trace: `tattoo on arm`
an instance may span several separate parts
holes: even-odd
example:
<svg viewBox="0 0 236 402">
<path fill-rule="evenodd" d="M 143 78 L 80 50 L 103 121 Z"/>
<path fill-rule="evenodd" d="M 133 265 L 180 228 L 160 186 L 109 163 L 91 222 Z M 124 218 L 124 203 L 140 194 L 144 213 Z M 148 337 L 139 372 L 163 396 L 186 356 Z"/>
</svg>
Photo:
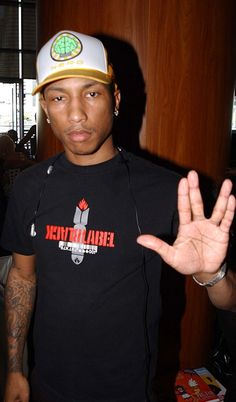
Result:
<svg viewBox="0 0 236 402">
<path fill-rule="evenodd" d="M 8 282 L 5 291 L 5 300 L 6 322 L 8 349 L 8 372 L 22 372 L 22 359 L 24 347 L 29 327 L 35 299 L 36 286 L 36 282 L 20 278 L 14 277 L 14 275 L 9 274 Z"/>
</svg>

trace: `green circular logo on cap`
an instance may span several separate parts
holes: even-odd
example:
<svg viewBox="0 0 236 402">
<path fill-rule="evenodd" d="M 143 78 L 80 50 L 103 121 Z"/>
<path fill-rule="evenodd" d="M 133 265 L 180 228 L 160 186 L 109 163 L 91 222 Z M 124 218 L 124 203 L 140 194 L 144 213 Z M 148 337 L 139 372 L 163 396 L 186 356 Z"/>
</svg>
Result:
<svg viewBox="0 0 236 402">
<path fill-rule="evenodd" d="M 70 33 L 64 32 L 56 37 L 51 47 L 51 57 L 56 61 L 62 61 L 69 60 L 77 56 L 81 53 L 82 49 L 82 44 L 78 38 L 74 35 Z"/>
</svg>

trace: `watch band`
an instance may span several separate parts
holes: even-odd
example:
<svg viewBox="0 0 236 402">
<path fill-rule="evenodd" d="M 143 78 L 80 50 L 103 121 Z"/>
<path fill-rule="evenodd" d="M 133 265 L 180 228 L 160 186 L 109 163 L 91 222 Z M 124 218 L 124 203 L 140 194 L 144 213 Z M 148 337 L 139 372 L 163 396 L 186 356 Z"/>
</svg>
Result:
<svg viewBox="0 0 236 402">
<path fill-rule="evenodd" d="M 224 263 L 221 267 L 219 271 L 217 273 L 211 280 L 204 282 L 202 282 L 198 281 L 194 275 L 192 275 L 193 280 L 199 285 L 205 287 L 211 287 L 218 283 L 221 280 L 225 277 L 226 273 L 226 263 Z"/>
</svg>

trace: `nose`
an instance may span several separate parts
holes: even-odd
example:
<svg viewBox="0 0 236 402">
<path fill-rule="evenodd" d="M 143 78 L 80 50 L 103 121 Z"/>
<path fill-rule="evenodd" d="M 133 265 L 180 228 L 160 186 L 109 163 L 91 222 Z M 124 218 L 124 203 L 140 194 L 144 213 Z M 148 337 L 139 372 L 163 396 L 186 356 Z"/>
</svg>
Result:
<svg viewBox="0 0 236 402">
<path fill-rule="evenodd" d="M 86 120 L 86 114 L 84 105 L 82 101 L 79 97 L 74 97 L 70 100 L 68 113 L 69 115 L 69 119 L 71 122 L 75 122 L 77 123 L 81 121 Z"/>
</svg>

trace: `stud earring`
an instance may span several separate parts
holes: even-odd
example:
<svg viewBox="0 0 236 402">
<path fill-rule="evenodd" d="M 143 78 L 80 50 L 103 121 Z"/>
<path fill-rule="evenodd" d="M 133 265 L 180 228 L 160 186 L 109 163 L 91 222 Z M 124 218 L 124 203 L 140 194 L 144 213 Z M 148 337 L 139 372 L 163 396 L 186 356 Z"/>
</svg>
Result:
<svg viewBox="0 0 236 402">
<path fill-rule="evenodd" d="M 116 108 L 115 107 L 114 114 L 116 117 L 119 115 L 119 110 Z"/>
<path fill-rule="evenodd" d="M 48 116 L 46 120 L 49 125 L 50 123 L 50 118 L 49 120 Z"/>
</svg>

